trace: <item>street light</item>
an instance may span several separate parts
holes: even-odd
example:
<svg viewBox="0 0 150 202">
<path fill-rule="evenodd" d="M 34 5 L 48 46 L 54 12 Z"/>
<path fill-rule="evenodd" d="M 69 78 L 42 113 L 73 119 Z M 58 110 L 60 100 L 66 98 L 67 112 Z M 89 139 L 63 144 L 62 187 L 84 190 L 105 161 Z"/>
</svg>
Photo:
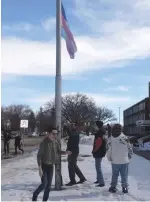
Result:
<svg viewBox="0 0 150 202">
<path fill-rule="evenodd" d="M 119 125 L 120 123 L 120 108 L 122 107 L 118 107 L 119 111 Z"/>
</svg>

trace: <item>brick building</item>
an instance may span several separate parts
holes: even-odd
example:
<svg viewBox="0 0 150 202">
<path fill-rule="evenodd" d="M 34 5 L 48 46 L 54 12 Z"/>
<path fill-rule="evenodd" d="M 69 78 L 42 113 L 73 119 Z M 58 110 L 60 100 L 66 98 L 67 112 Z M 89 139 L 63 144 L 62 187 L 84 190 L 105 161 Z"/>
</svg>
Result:
<svg viewBox="0 0 150 202">
<path fill-rule="evenodd" d="M 149 83 L 149 97 L 146 98 L 140 101 L 134 105 L 125 110 L 124 110 L 123 114 L 124 118 L 124 132 L 127 136 L 128 135 L 134 136 L 141 133 L 145 134 L 150 133 L 150 126 L 148 126 L 150 123 L 150 81 Z M 141 127 L 137 127 L 137 122 L 139 121 L 143 122 L 143 126 Z"/>
</svg>

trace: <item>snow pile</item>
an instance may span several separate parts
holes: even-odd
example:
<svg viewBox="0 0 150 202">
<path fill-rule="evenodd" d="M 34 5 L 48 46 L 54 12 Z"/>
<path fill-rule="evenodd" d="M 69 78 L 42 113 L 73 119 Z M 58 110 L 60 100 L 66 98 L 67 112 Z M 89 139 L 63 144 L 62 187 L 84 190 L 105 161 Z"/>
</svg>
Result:
<svg viewBox="0 0 150 202">
<path fill-rule="evenodd" d="M 150 142 L 146 142 L 148 143 L 144 143 L 143 147 L 140 145 L 138 149 L 140 151 L 150 151 Z"/>
<path fill-rule="evenodd" d="M 80 135 L 80 144 L 89 145 L 93 145 L 94 137 L 95 136 L 90 135 L 88 136 L 84 135 Z"/>
</svg>

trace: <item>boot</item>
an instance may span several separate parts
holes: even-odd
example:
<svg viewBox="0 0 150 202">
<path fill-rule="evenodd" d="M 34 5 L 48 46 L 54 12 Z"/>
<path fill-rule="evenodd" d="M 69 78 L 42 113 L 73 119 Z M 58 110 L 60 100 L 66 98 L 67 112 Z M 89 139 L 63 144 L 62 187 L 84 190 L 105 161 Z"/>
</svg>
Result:
<svg viewBox="0 0 150 202">
<path fill-rule="evenodd" d="M 110 187 L 109 190 L 109 192 L 114 193 L 116 193 L 117 189 L 116 191 L 116 187 Z"/>
<path fill-rule="evenodd" d="M 96 185 L 96 187 L 104 187 L 106 185 L 104 184 L 100 184 Z"/>
<path fill-rule="evenodd" d="M 128 188 L 122 187 L 122 192 L 124 193 L 128 193 Z"/>
<path fill-rule="evenodd" d="M 75 184 L 81 184 L 85 182 L 86 181 L 88 180 L 85 179 L 81 179 L 80 181 Z"/>
<path fill-rule="evenodd" d="M 75 180 L 74 182 L 70 181 L 70 182 L 65 185 L 68 186 L 72 186 L 76 184 Z"/>
<path fill-rule="evenodd" d="M 98 180 L 93 183 L 95 184 L 99 184 Z"/>
<path fill-rule="evenodd" d="M 37 197 L 33 195 L 32 200 L 33 201 L 37 201 Z"/>
</svg>

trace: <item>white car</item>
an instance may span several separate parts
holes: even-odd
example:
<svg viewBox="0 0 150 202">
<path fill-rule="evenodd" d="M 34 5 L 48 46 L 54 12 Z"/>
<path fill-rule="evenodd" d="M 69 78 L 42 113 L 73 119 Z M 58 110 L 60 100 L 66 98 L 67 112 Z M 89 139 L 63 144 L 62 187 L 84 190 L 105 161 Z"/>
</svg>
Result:
<svg viewBox="0 0 150 202">
<path fill-rule="evenodd" d="M 38 136 L 38 134 L 34 132 L 33 131 L 32 136 L 36 137 L 34 136 Z"/>
</svg>

